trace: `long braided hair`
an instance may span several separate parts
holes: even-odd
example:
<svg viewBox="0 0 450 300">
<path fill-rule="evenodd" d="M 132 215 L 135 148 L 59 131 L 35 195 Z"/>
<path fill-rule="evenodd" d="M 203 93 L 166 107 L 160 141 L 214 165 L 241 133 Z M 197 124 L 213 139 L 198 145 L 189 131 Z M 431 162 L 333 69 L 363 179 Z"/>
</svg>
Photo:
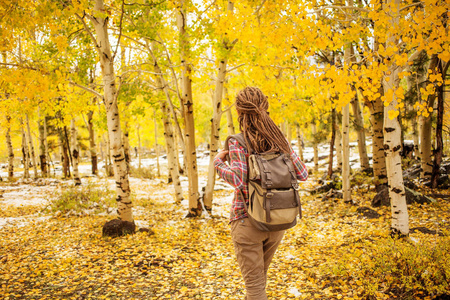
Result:
<svg viewBox="0 0 450 300">
<path fill-rule="evenodd" d="M 240 129 L 243 133 L 247 143 L 250 143 L 251 148 L 257 153 L 274 152 L 290 153 L 290 147 L 288 142 L 281 131 L 276 125 L 270 117 L 267 111 L 269 104 L 267 100 L 268 97 L 263 94 L 261 90 L 255 87 L 246 87 L 237 94 L 236 99 L 236 109 L 239 115 L 238 119 L 240 125 Z"/>
</svg>

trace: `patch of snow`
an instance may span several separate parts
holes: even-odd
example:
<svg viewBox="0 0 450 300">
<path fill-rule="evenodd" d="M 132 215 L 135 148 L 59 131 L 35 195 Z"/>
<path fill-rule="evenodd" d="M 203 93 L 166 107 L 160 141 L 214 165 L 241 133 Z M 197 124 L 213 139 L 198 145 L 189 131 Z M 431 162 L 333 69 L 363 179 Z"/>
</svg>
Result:
<svg viewBox="0 0 450 300">
<path fill-rule="evenodd" d="M 302 295 L 301 292 L 299 292 L 297 288 L 293 287 L 291 287 L 288 291 L 289 294 L 291 294 L 296 297 L 300 297 Z"/>
<path fill-rule="evenodd" d="M 0 218 L 0 228 L 7 226 L 23 227 L 30 223 L 31 222 L 41 222 L 46 220 L 50 218 L 52 216 L 43 216 L 39 217 L 33 216 L 23 216 L 21 217 L 8 217 Z"/>
</svg>

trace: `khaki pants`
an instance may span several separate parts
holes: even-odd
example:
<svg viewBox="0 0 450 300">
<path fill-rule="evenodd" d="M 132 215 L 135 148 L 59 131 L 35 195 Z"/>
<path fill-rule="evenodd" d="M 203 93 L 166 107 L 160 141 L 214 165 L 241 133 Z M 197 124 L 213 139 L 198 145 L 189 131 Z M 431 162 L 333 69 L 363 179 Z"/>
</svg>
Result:
<svg viewBox="0 0 450 300">
<path fill-rule="evenodd" d="M 268 299 L 265 291 L 267 271 L 272 260 L 274 254 L 283 237 L 285 231 L 269 232 L 264 232 L 259 230 L 253 226 L 248 218 L 245 218 L 231 222 L 231 234 L 235 249 L 237 260 L 245 283 L 247 300 L 264 300 Z"/>
</svg>

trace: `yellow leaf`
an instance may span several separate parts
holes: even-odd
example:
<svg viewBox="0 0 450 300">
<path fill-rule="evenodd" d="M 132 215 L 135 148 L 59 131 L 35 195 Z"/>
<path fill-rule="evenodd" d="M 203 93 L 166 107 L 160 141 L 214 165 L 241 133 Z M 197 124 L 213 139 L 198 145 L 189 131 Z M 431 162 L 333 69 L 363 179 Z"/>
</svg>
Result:
<svg viewBox="0 0 450 300">
<path fill-rule="evenodd" d="M 391 110 L 388 112 L 388 116 L 390 120 L 392 120 L 398 116 L 399 115 L 399 111 L 397 110 Z"/>
<path fill-rule="evenodd" d="M 450 52 L 446 50 L 444 51 L 437 56 L 444 61 L 446 61 L 446 62 L 450 60 Z"/>
</svg>

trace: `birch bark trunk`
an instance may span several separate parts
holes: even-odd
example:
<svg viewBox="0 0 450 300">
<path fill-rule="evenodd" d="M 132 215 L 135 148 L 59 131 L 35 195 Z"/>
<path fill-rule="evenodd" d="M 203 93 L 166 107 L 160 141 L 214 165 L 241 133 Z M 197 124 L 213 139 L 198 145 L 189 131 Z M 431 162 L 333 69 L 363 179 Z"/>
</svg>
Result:
<svg viewBox="0 0 450 300">
<path fill-rule="evenodd" d="M 153 59 L 154 73 L 157 73 L 156 80 L 156 84 L 158 88 L 162 90 L 165 94 L 167 102 L 161 99 L 159 102 L 160 108 L 162 113 L 167 155 L 168 162 L 169 180 L 171 179 L 174 187 L 175 197 L 177 204 L 183 200 L 183 196 L 180 179 L 180 176 L 178 168 L 178 160 L 176 148 L 176 138 L 174 134 L 174 130 L 170 118 L 170 112 L 167 106 L 167 103 L 170 102 L 170 94 L 168 85 L 165 80 L 161 70 L 156 59 L 156 56 L 154 55 L 155 43 L 152 44 L 153 49 L 148 48 L 151 52 Z"/>
<path fill-rule="evenodd" d="M 336 150 L 337 164 L 337 168 L 338 172 L 342 172 L 343 161 L 342 154 L 342 137 L 341 130 L 339 124 L 339 115 L 340 114 L 336 113 L 336 119 L 334 124 L 335 130 L 335 142 Z"/>
<path fill-rule="evenodd" d="M 204 199 L 204 206 L 208 213 L 211 213 L 212 207 L 212 202 L 214 186 L 215 185 L 216 173 L 214 167 L 214 159 L 217 153 L 219 148 L 220 128 L 220 124 L 222 113 L 221 109 L 222 101 L 223 90 L 226 73 L 227 59 L 225 58 L 220 61 L 219 64 L 214 96 L 212 100 L 213 116 L 211 120 L 210 145 L 209 163 L 207 184 L 205 190 Z"/>
<path fill-rule="evenodd" d="M 317 134 L 317 128 L 315 122 L 311 123 L 311 131 L 313 138 L 313 145 L 314 159 L 313 157 L 314 163 L 314 172 L 318 173 L 318 155 L 319 157 L 318 150 L 318 146 L 316 134 Z"/>
<path fill-rule="evenodd" d="M 11 117 L 7 115 L 6 118 L 6 137 L 5 135 L 8 153 L 8 178 L 11 182 L 14 176 L 14 151 L 11 138 L 11 133 L 10 135 L 11 129 Z"/>
<path fill-rule="evenodd" d="M 202 209 L 198 191 L 198 175 L 196 154 L 195 135 L 194 116 L 191 79 L 191 69 L 189 53 L 189 38 L 186 30 L 187 24 L 187 15 L 184 9 L 184 0 L 179 1 L 180 7 L 177 16 L 177 23 L 179 31 L 180 49 L 180 54 L 182 69 L 182 92 L 181 103 L 184 110 L 185 132 L 185 142 L 186 152 L 185 157 L 186 159 L 187 173 L 189 184 L 189 212 L 187 217 L 195 217 L 201 215 Z"/>
<path fill-rule="evenodd" d="M 158 142 L 158 131 L 156 115 L 156 110 L 154 110 L 154 128 L 155 144 L 155 148 L 157 163 L 157 177 L 160 177 L 161 171 L 160 173 L 160 168 L 159 155 L 160 157 Z"/>
<path fill-rule="evenodd" d="M 342 166 L 342 182 L 343 198 L 344 202 L 351 202 L 352 200 L 351 196 L 350 179 L 350 167 L 349 160 L 350 156 L 349 139 L 349 103 L 342 109 L 342 159 L 343 157 Z"/>
<path fill-rule="evenodd" d="M 383 131 L 384 125 L 384 108 L 383 103 L 381 98 L 384 94 L 383 86 L 381 84 L 378 92 L 380 95 L 378 98 L 370 102 L 368 106 L 371 114 L 370 119 L 372 126 L 372 153 L 373 159 L 374 181 L 375 186 L 378 188 L 379 186 L 387 184 L 387 180 L 386 163 L 384 147 L 384 135 Z"/>
<path fill-rule="evenodd" d="M 35 179 L 38 178 L 37 164 L 36 161 L 35 153 L 32 136 L 31 133 L 29 118 L 28 114 L 26 114 L 26 122 L 27 132 L 28 138 L 27 138 L 29 145 L 30 152 L 32 165 L 33 165 L 34 177 Z"/>
<path fill-rule="evenodd" d="M 235 133 L 235 129 L 233 121 L 233 116 L 231 110 L 232 109 L 227 109 L 226 113 L 227 119 L 227 125 L 228 135 L 234 135 Z"/>
<path fill-rule="evenodd" d="M 389 111 L 396 111 L 398 102 L 397 98 L 393 92 L 392 98 L 386 100 L 390 103 L 384 109 L 384 146 L 386 157 L 386 164 L 388 179 L 389 194 L 391 205 L 391 230 L 393 234 L 409 235 L 409 231 L 408 214 L 403 179 L 400 152 L 401 148 L 401 129 L 397 117 L 389 118 Z M 400 68 L 392 61 L 383 79 L 384 94 L 387 95 L 389 90 L 394 91 L 398 89 L 400 81 L 399 76 Z M 392 7 L 395 9 L 390 12 L 390 26 L 394 29 L 399 26 L 399 15 L 400 0 L 387 0 L 387 7 Z M 396 36 L 388 32 L 386 43 L 386 47 L 391 47 L 397 44 L 397 40 Z"/>
<path fill-rule="evenodd" d="M 40 112 L 38 117 L 39 121 L 38 125 L 39 131 L 39 159 L 40 163 L 41 173 L 43 177 L 48 177 L 49 172 L 48 171 L 48 165 L 46 153 L 45 142 L 47 138 L 46 133 L 45 126 L 46 119 L 45 117 L 41 118 Z"/>
<path fill-rule="evenodd" d="M 433 110 L 436 98 L 436 93 L 428 96 L 427 103 L 427 110 L 432 110 L 428 116 L 420 115 L 419 120 L 419 135 L 421 168 L 421 172 L 420 177 L 422 180 L 429 181 L 431 178 L 433 166 L 432 157 L 432 118 Z M 437 55 L 433 55 L 428 69 L 428 74 L 432 74 L 435 75 L 437 65 L 439 60 Z"/>
<path fill-rule="evenodd" d="M 103 0 L 96 0 L 94 6 L 94 16 L 90 16 L 95 29 L 97 37 L 96 46 L 98 50 L 103 79 L 104 99 L 106 110 L 108 131 L 110 142 L 110 149 L 112 153 L 114 173 L 116 184 L 118 218 L 124 221 L 134 222 L 132 214 L 132 203 L 130 199 L 130 189 L 124 150 L 122 143 L 122 133 L 120 123 L 119 109 L 117 103 L 117 92 L 116 88 L 114 67 L 113 62 L 114 58 L 111 52 L 111 48 L 109 40 L 108 29 L 108 18 L 104 17 L 107 13 L 104 6 Z"/>
<path fill-rule="evenodd" d="M 209 163 L 207 184 L 205 188 L 205 192 L 203 198 L 206 211 L 211 214 L 213 194 L 216 176 L 214 165 L 214 159 L 220 146 L 220 128 L 221 118 L 223 113 L 221 108 L 223 99 L 224 87 L 226 80 L 226 71 L 228 59 L 228 55 L 231 51 L 236 41 L 229 43 L 228 38 L 222 38 L 222 47 L 226 52 L 219 62 L 218 70 L 216 80 L 214 96 L 212 100 L 213 116 L 211 120 L 210 145 Z M 234 2 L 228 1 L 227 11 L 232 12 L 234 8 Z"/>
<path fill-rule="evenodd" d="M 355 127 L 357 134 L 357 139 L 361 169 L 362 170 L 366 170 L 370 168 L 369 160 L 367 152 L 366 139 L 364 124 L 363 116 L 359 100 L 356 94 L 351 103 L 354 117 L 355 121 Z"/>
<path fill-rule="evenodd" d="M 71 121 L 71 132 L 72 156 L 73 178 L 75 186 L 81 185 L 81 180 L 79 174 L 79 167 L 78 169 L 79 163 L 79 148 L 77 136 L 77 131 L 74 118 Z"/>
<path fill-rule="evenodd" d="M 336 133 L 335 126 L 334 127 L 336 116 L 336 112 L 334 108 L 332 110 L 332 118 L 331 129 L 332 133 L 330 143 L 329 165 L 328 172 L 328 176 L 330 179 L 333 173 L 333 165 L 334 151 L 335 137 Z"/>
<path fill-rule="evenodd" d="M 98 173 L 98 161 L 96 148 L 95 135 L 93 121 L 93 111 L 89 111 L 87 114 L 87 121 L 89 136 L 89 147 L 91 159 L 92 174 L 95 175 L 99 174 Z"/>
<path fill-rule="evenodd" d="M 123 138 L 123 145 L 125 158 L 127 174 L 130 170 L 130 166 L 131 158 L 130 151 L 129 136 L 128 121 L 125 121 L 124 123 Z"/>
<path fill-rule="evenodd" d="M 342 166 L 342 184 L 343 198 L 344 202 L 352 202 L 351 196 L 350 177 L 350 159 L 349 136 L 350 132 L 349 123 L 349 103 L 343 107 L 342 112 L 342 159 L 343 157 Z M 351 62 L 351 57 L 352 47 L 354 46 L 350 43 L 345 46 L 344 52 L 344 64 L 345 68 L 350 68 Z M 349 6 L 353 6 L 353 1 L 350 2 Z"/>
<path fill-rule="evenodd" d="M 23 177 L 24 179 L 28 179 L 30 177 L 29 172 L 29 158 L 28 149 L 25 131 L 24 129 L 22 119 L 21 121 L 22 141 L 22 151 L 23 159 L 24 173 Z"/>
<path fill-rule="evenodd" d="M 63 177 L 67 179 L 70 175 L 70 162 L 68 152 L 68 147 L 67 142 L 64 136 L 64 134 L 65 128 L 58 128 L 58 134 L 60 142 L 61 160 Z"/>
<path fill-rule="evenodd" d="M 442 162 L 443 152 L 443 136 L 442 136 L 444 116 L 444 84 L 439 85 L 441 86 L 436 87 L 437 101 L 437 109 L 436 132 L 436 144 L 435 155 L 432 172 L 431 181 L 431 188 L 438 188 L 438 180 L 440 176 L 440 167 Z M 445 63 L 441 60 L 439 60 L 438 66 L 437 70 L 441 75 L 444 80 L 445 80 L 446 75 L 450 62 Z"/>
</svg>

